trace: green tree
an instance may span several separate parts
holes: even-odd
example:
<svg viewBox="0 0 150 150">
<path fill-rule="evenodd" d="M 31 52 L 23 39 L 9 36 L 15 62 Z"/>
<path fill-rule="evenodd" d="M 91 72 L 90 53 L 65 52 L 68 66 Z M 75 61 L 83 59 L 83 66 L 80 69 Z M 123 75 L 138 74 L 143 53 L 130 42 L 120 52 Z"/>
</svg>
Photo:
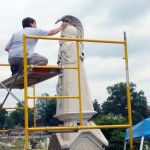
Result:
<svg viewBox="0 0 150 150">
<path fill-rule="evenodd" d="M 126 87 L 126 83 L 121 82 L 112 86 L 107 87 L 107 91 L 109 95 L 107 99 L 102 105 L 102 110 L 103 114 L 110 114 L 114 116 L 119 115 L 126 117 L 127 117 L 127 104 Z M 131 98 L 132 112 L 133 118 L 133 122 L 134 124 L 142 120 L 148 116 L 148 110 L 147 99 L 144 95 L 144 93 L 141 89 L 138 93 L 136 90 L 136 84 L 132 83 L 130 83 Z"/>
<path fill-rule="evenodd" d="M 125 129 L 102 129 L 102 131 L 106 138 L 109 142 L 109 146 L 105 149 L 108 150 L 122 150 L 123 148 L 124 143 Z M 127 123 L 127 121 L 124 117 L 120 116 L 112 117 L 114 116 L 109 115 L 105 116 L 106 115 L 102 116 L 98 116 L 95 118 L 93 118 L 93 121 L 98 125 L 110 125 L 123 124 Z"/>
<path fill-rule="evenodd" d="M 10 114 L 12 113 L 10 112 L 9 111 L 5 122 L 5 129 L 14 129 L 15 127 L 15 122 Z"/>
<path fill-rule="evenodd" d="M 7 111 L 5 109 L 1 109 L 0 107 L 0 129 L 3 129 L 4 127 L 7 116 Z"/>
<path fill-rule="evenodd" d="M 62 124 L 62 122 L 58 120 L 59 119 L 53 117 L 56 113 L 56 99 L 41 99 L 37 100 L 37 125 L 40 126 L 56 126 L 60 124 L 61 122 Z M 49 96 L 46 92 L 45 94 L 41 94 L 44 96 Z"/>
<path fill-rule="evenodd" d="M 92 117 L 96 117 L 100 115 L 101 115 L 101 108 L 100 104 L 99 104 L 97 99 L 94 99 L 93 103 L 94 111 L 98 112 Z"/>
<path fill-rule="evenodd" d="M 17 103 L 17 107 L 16 110 L 13 111 L 9 113 L 6 120 L 6 124 L 5 125 L 7 129 L 14 129 L 16 125 L 17 126 L 24 127 L 24 111 L 25 110 L 21 109 L 18 108 L 23 106 L 19 103 Z M 29 121 L 29 127 L 33 126 L 33 111 L 29 109 L 28 120 L 29 118 L 28 123 Z"/>
</svg>

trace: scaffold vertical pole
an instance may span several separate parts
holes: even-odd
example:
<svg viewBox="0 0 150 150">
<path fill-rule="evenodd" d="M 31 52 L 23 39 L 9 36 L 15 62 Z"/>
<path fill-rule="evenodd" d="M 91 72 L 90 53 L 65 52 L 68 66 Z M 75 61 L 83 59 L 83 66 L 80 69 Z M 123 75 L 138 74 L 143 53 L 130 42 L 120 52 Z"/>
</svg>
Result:
<svg viewBox="0 0 150 150">
<path fill-rule="evenodd" d="M 24 33 L 23 38 L 23 47 L 24 59 L 23 63 L 24 69 L 24 108 L 25 122 L 25 150 L 29 150 L 29 144 L 28 133 L 29 135 L 28 130 L 28 91 L 27 87 L 28 89 L 28 85 L 27 70 L 27 53 L 26 40 L 26 36 Z"/>
<path fill-rule="evenodd" d="M 33 112 L 34 116 L 34 129 L 36 126 L 36 101 L 34 97 L 33 102 L 33 109 L 34 107 L 33 111 L 35 112 Z M 35 85 L 33 85 L 33 95 L 35 98 Z"/>
<path fill-rule="evenodd" d="M 128 110 L 128 120 L 130 127 L 129 126 L 130 141 L 130 150 L 133 150 L 133 142 L 132 127 L 132 113 L 131 109 L 132 111 L 131 104 L 131 95 L 130 88 L 129 73 L 128 58 L 128 47 L 127 43 L 126 32 L 124 32 L 124 46 L 125 60 L 126 77 L 127 91 L 127 102 L 128 108 L 127 106 Z"/>
<path fill-rule="evenodd" d="M 81 77 L 80 70 L 80 42 L 78 41 L 76 42 L 77 48 L 77 66 L 78 70 L 77 68 L 78 76 L 78 85 L 79 99 L 79 105 L 80 119 L 80 126 L 84 125 L 83 124 L 83 117 L 82 108 L 82 104 L 81 89 L 81 79 L 80 75 Z"/>
</svg>

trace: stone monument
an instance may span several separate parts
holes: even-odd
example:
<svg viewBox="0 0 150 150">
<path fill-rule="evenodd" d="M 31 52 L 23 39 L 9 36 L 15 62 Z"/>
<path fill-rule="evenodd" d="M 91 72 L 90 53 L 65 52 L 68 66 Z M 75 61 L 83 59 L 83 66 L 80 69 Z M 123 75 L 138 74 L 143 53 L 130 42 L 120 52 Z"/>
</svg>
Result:
<svg viewBox="0 0 150 150">
<path fill-rule="evenodd" d="M 84 130 L 79 130 L 78 132 L 66 133 L 57 133 L 52 135 L 50 142 L 49 149 L 52 150 L 101 150 L 105 149 L 105 146 L 108 146 L 108 142 L 104 136 L 100 129 L 88 129 Z M 81 41 L 80 48 L 80 65 L 81 87 L 82 108 L 83 116 L 83 125 L 93 126 L 95 122 L 89 121 L 95 113 L 92 103 L 92 99 L 90 93 L 84 65 L 84 46 Z M 79 101 L 75 99 L 61 100 L 57 99 L 57 108 L 55 117 L 64 122 L 64 126 L 75 126 L 79 125 Z M 77 70 L 73 69 L 74 70 L 64 69 L 62 73 L 59 77 L 57 85 L 57 96 L 78 96 L 78 77 Z M 58 57 L 58 65 L 63 66 L 68 66 L 77 67 L 77 47 L 75 41 L 59 41 L 60 47 Z M 78 38 L 83 38 L 84 34 L 83 27 L 80 21 L 75 17 L 67 15 L 63 17 L 56 22 L 62 21 L 68 23 L 67 27 L 61 32 L 61 37 Z"/>
</svg>

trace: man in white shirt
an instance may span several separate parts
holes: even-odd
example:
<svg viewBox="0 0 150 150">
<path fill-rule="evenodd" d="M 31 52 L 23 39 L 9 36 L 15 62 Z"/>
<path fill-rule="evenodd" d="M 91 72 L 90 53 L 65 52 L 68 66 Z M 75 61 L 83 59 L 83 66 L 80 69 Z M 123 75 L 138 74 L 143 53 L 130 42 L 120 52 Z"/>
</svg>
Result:
<svg viewBox="0 0 150 150">
<path fill-rule="evenodd" d="M 5 49 L 8 53 L 9 54 L 8 61 L 10 65 L 11 70 L 13 75 L 19 72 L 19 71 L 23 66 L 23 34 L 34 36 L 49 36 L 57 34 L 59 32 L 65 28 L 67 24 L 66 22 L 63 22 L 60 27 L 46 31 L 41 29 L 37 28 L 36 21 L 32 18 L 28 17 L 24 19 L 23 18 L 22 23 L 23 29 L 13 34 L 10 40 L 6 46 Z M 38 40 L 36 39 L 28 39 L 26 44 L 27 46 L 27 58 L 28 64 L 37 65 L 47 65 L 48 63 L 48 59 L 36 53 L 34 53 L 34 49 Z"/>
</svg>

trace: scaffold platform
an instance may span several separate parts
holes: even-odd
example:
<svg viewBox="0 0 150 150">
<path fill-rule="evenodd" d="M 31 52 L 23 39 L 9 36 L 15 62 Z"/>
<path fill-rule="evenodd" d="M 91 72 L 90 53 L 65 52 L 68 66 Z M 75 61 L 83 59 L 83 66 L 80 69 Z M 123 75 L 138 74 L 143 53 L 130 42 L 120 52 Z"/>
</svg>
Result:
<svg viewBox="0 0 150 150">
<path fill-rule="evenodd" d="M 28 85 L 29 87 L 33 85 L 37 84 L 44 81 L 48 79 L 56 76 L 60 74 L 61 73 L 61 69 L 59 68 L 32 68 L 32 70 L 29 70 L 28 73 Z M 19 75 L 13 86 L 13 89 L 23 89 L 24 87 L 24 77 L 23 73 Z M 3 81 L 2 82 L 3 85 L 5 85 L 5 87 L 10 88 L 12 84 L 13 83 L 15 78 L 16 78 L 17 74 L 14 75 L 7 79 Z M 3 89 L 4 87 L 0 85 L 0 88 Z"/>
</svg>

